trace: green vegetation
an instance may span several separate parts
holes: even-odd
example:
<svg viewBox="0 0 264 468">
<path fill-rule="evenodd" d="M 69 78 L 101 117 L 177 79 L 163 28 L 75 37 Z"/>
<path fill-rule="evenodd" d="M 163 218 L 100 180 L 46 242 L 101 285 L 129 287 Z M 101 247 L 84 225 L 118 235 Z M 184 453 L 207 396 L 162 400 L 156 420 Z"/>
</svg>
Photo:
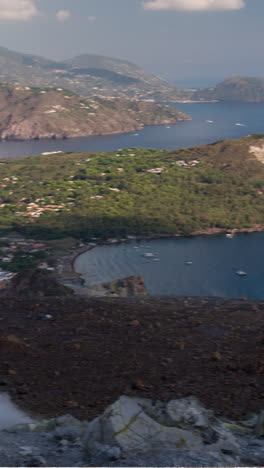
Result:
<svg viewBox="0 0 264 468">
<path fill-rule="evenodd" d="M 211 145 L 174 151 L 150 149 L 126 149 L 111 153 L 85 153 L 27 157 L 23 159 L 2 161 L 0 165 L 0 228 L 2 233 L 12 229 L 31 237 L 42 239 L 56 239 L 71 237 L 85 240 L 114 238 L 123 238 L 129 235 L 170 234 L 189 234 L 193 232 L 213 228 L 243 228 L 264 223 L 264 211 L 262 190 L 264 186 L 264 165 L 249 152 L 249 146 L 263 145 L 264 140 L 252 136 L 234 141 L 225 140 Z"/>
<path fill-rule="evenodd" d="M 22 251 L 17 251 L 14 255 L 13 259 L 8 263 L 1 261 L 0 262 L 0 268 L 4 270 L 8 270 L 9 272 L 16 273 L 20 273 L 28 271 L 35 270 L 37 266 L 38 262 L 37 261 L 37 257 L 33 254 L 30 255 Z"/>
</svg>

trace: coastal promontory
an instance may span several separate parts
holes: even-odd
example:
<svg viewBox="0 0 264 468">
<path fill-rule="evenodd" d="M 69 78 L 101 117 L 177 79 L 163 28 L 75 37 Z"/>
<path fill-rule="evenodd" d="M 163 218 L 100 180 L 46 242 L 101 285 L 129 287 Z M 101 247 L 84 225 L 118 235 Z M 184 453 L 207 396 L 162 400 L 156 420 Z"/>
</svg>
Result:
<svg viewBox="0 0 264 468">
<path fill-rule="evenodd" d="M 171 124 L 185 120 L 192 120 L 189 116 L 173 108 L 152 103 L 136 101 L 131 99 L 94 97 L 90 99 L 82 97 L 70 91 L 60 88 L 34 88 L 27 86 L 16 86 L 4 84 L 0 84 L 0 139 L 20 140 L 79 137 L 83 136 L 111 134 L 135 131 L 141 129 L 146 125 L 154 125 Z"/>
</svg>

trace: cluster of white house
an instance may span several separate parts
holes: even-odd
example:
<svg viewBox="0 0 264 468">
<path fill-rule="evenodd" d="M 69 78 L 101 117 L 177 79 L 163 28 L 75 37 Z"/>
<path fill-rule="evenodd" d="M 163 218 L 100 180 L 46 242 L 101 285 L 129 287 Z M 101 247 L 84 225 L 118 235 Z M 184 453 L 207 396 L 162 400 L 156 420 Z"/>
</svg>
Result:
<svg viewBox="0 0 264 468">
<path fill-rule="evenodd" d="M 178 160 L 180 161 L 176 161 L 175 164 L 176 165 L 180 167 L 186 168 L 190 168 L 195 166 L 201 162 L 198 160 L 192 160 L 187 162 L 183 160 Z"/>
</svg>

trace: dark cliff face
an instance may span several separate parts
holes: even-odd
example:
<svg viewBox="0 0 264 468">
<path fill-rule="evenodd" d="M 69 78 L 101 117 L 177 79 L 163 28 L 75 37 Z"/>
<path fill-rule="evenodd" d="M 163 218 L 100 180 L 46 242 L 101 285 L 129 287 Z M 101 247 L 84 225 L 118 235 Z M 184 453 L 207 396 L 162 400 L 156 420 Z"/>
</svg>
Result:
<svg viewBox="0 0 264 468">
<path fill-rule="evenodd" d="M 188 119 L 187 115 L 175 109 L 150 103 L 139 102 L 123 99 L 107 99 L 100 98 L 86 99 L 62 88 L 52 89 L 45 89 L 6 85 L 2 84 L 0 88 L 0 139 L 19 139 L 66 138 L 93 135 L 99 135 L 134 131 L 141 128 L 145 125 L 166 124 Z"/>
<path fill-rule="evenodd" d="M 19 274 L 14 277 L 10 283 L 9 288 L 3 291 L 2 295 L 21 297 L 55 297 L 73 295 L 73 291 L 70 289 L 60 284 L 53 278 L 49 275 L 40 270 L 37 270 Z"/>
</svg>

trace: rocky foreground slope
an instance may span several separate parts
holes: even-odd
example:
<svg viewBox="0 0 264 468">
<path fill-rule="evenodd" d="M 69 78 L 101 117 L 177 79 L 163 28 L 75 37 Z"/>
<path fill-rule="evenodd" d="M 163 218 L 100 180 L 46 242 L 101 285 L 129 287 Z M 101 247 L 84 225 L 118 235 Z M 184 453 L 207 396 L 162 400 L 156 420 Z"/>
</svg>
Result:
<svg viewBox="0 0 264 468">
<path fill-rule="evenodd" d="M 190 397 L 163 402 L 123 396 L 110 406 L 98 417 L 92 421 L 81 421 L 69 415 L 59 417 L 34 423 L 18 425 L 0 433 L 0 466 L 151 466 L 174 466 L 193 467 L 212 466 L 217 467 L 230 466 L 261 466 L 264 459 L 264 412 L 238 422 L 230 420 L 216 418 L 213 412 L 204 408 L 196 398 Z"/>
<path fill-rule="evenodd" d="M 67 90 L 60 88 L 53 89 L 49 88 L 45 89 L 0 84 L 0 139 L 18 139 L 23 140 L 49 138 L 65 138 L 128 132 L 141 129 L 146 125 L 155 125 L 175 123 L 179 121 L 191 119 L 189 116 L 173 108 L 149 103 L 123 99 L 112 99 L 102 98 L 86 99 Z"/>
<path fill-rule="evenodd" d="M 58 297 L 16 297 L 0 297 L 0 352 L 0 391 L 9 393 L 18 406 L 30 413 L 37 422 L 0 432 L 0 466 L 7 466 L 260 466 L 264 465 L 264 394 L 263 390 L 264 302 L 212 298 L 170 297 L 157 298 L 111 299 L 76 298 L 70 295 Z"/>
</svg>

